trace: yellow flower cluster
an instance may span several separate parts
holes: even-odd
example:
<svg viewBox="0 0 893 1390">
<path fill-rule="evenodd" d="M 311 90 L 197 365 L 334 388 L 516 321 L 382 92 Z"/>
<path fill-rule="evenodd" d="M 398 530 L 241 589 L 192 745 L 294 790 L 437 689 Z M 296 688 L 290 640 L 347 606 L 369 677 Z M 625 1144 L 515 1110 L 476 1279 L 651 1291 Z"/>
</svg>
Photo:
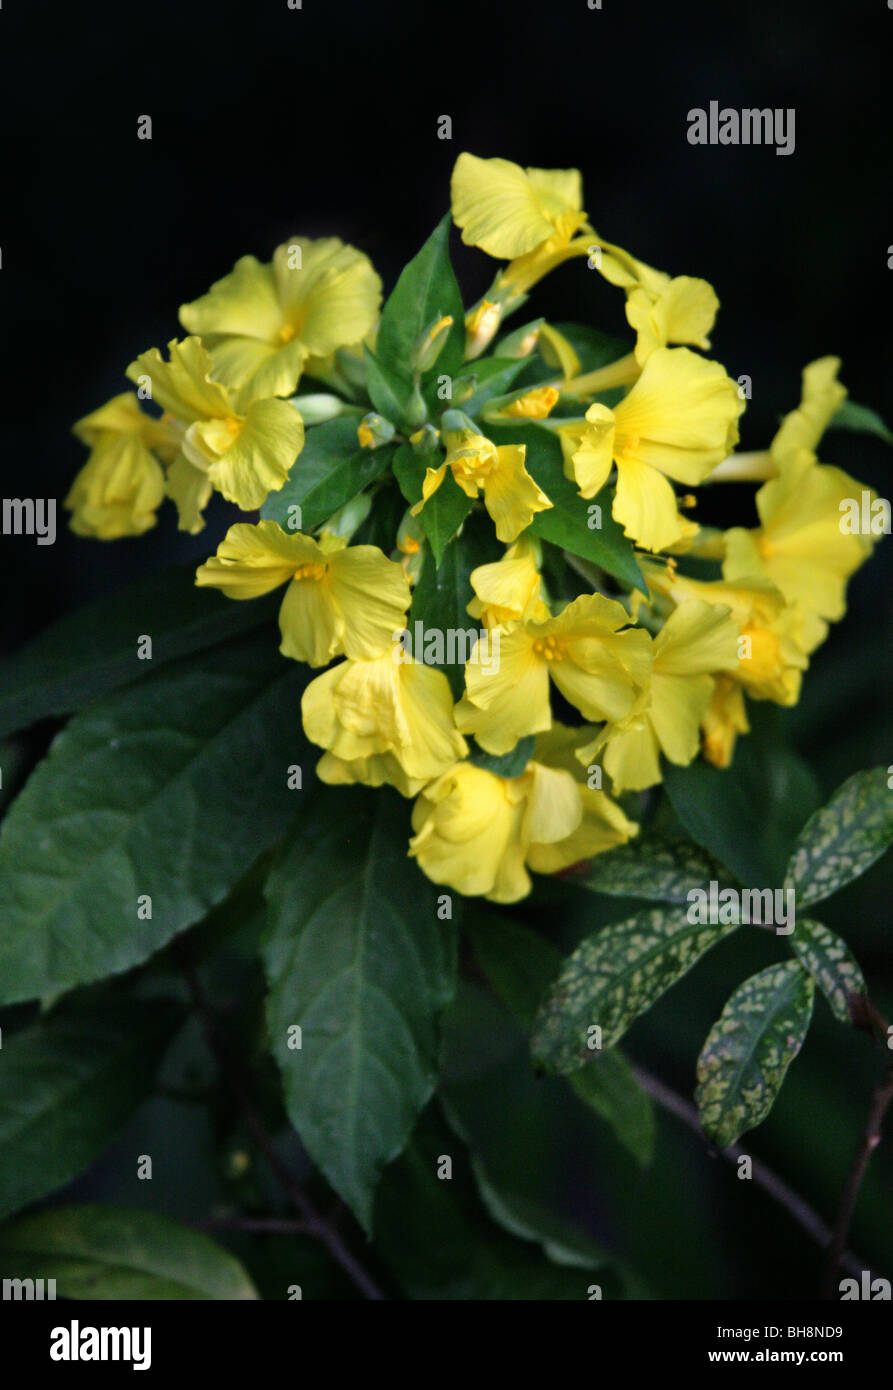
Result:
<svg viewBox="0 0 893 1390">
<path fill-rule="evenodd" d="M 685 766 L 700 753 L 725 768 L 748 725 L 745 697 L 794 705 L 809 657 L 844 611 L 846 581 L 867 557 L 874 537 L 844 533 L 839 508 L 861 485 L 816 458 L 821 436 L 845 397 L 835 358 L 822 358 L 805 369 L 801 404 L 786 418 L 765 454 L 735 455 L 744 397 L 720 364 L 704 356 L 719 302 L 705 280 L 664 275 L 598 237 L 587 221 L 578 171 L 525 170 L 507 161 L 461 154 L 452 177 L 453 216 L 464 240 L 504 262 L 486 296 L 466 315 L 466 361 L 477 359 L 533 285 L 555 266 L 580 255 L 626 296 L 626 315 L 637 341 L 625 359 L 582 375 L 572 345 L 541 320 L 499 348 L 501 355 L 540 355 L 560 373 L 473 420 L 452 409 L 406 438 L 374 411 L 356 427 L 359 449 L 430 438 L 439 452 L 433 466 L 418 449 L 419 499 L 403 516 L 391 559 L 373 544 L 350 544 L 352 527 L 323 524 L 316 536 L 287 532 L 272 520 L 237 521 L 197 574 L 197 583 L 245 600 L 285 587 L 279 616 L 282 654 L 325 670 L 307 685 L 301 704 L 305 733 L 323 752 L 317 771 L 323 782 L 392 786 L 415 801 L 409 852 L 434 882 L 500 902 L 513 902 L 531 890 L 529 871 L 552 874 L 625 841 L 639 828 L 601 786 L 603 772 L 615 797 L 659 783 L 662 759 Z M 179 315 L 190 336 L 139 356 L 126 373 L 161 414 L 143 413 L 136 395 L 120 395 L 74 427 L 91 452 L 67 499 L 75 531 L 105 539 L 147 531 L 165 495 L 177 504 L 181 528 L 195 532 L 213 490 L 245 512 L 255 510 L 299 468 L 306 421 L 290 398 L 303 373 L 338 389 L 337 353 L 374 343 L 381 283 L 365 256 L 338 241 L 295 238 L 264 265 L 249 256 Z M 466 613 L 498 640 L 499 661 L 467 660 L 463 695 L 455 702 L 446 674 L 405 651 L 402 637 L 425 550 L 424 511 L 448 478 L 490 517 L 505 554 L 472 570 Z M 614 597 L 595 586 L 564 603 L 551 599 L 543 575 L 543 549 L 530 524 L 554 505 L 529 471 L 525 445 L 490 441 L 486 419 L 503 425 L 536 421 L 558 437 L 566 476 L 587 501 L 613 482 L 612 517 L 637 547 L 648 592 Z M 756 496 L 759 526 L 710 533 L 685 517 L 674 487 L 750 478 L 764 482 Z M 432 362 L 454 320 L 434 320 L 419 361 Z M 686 554 L 722 562 L 714 580 L 682 573 Z M 619 386 L 625 393 L 610 406 L 596 397 Z M 565 711 L 563 724 L 552 714 L 556 691 Z M 335 397 L 309 396 L 320 410 Z M 523 739 L 530 754 L 511 762 Z"/>
</svg>

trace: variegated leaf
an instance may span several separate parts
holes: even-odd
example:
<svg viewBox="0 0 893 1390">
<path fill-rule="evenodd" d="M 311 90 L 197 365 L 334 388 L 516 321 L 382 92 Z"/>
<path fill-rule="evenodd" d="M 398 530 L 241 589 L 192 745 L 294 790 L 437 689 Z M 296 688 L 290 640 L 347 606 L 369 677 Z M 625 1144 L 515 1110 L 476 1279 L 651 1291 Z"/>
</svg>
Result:
<svg viewBox="0 0 893 1390">
<path fill-rule="evenodd" d="M 639 898 L 674 903 L 685 903 L 687 891 L 694 887 L 708 888 L 712 879 L 725 886 L 732 880 L 729 872 L 705 851 L 683 839 L 666 836 L 651 836 L 643 839 L 636 839 L 595 857 L 583 873 L 571 876 L 570 881 L 576 885 L 607 895 Z"/>
<path fill-rule="evenodd" d="M 606 1049 L 618 1041 L 635 1018 L 647 1010 L 664 991 L 684 975 L 710 947 L 737 928 L 735 924 L 705 924 L 689 922 L 679 906 L 648 909 L 618 924 L 612 924 L 582 942 L 565 963 L 559 977 L 539 1011 L 531 1042 L 535 1061 L 548 1070 L 566 1074 L 582 1067 L 591 1056 L 590 1041 Z M 600 1029 L 600 1035 L 589 1031 L 595 1026 Z"/>
<path fill-rule="evenodd" d="M 812 977 L 794 960 L 771 966 L 746 980 L 731 996 L 706 1039 L 698 1061 L 696 1098 L 705 1134 L 722 1150 L 765 1120 L 774 1103 L 790 1064 L 801 1048 L 811 1017 L 814 986 Z"/>
<path fill-rule="evenodd" d="M 861 968 L 842 938 L 817 921 L 806 919 L 797 922 L 790 944 L 804 968 L 808 970 L 826 997 L 834 1015 L 839 1021 L 848 1024 L 861 1017 L 866 985 Z"/>
<path fill-rule="evenodd" d="M 886 767 L 877 767 L 856 773 L 841 785 L 828 803 L 811 817 L 802 831 L 788 865 L 787 877 L 797 889 L 798 905 L 803 906 L 825 899 L 862 874 L 881 856 L 893 841 L 893 789 L 889 788 Z"/>
</svg>

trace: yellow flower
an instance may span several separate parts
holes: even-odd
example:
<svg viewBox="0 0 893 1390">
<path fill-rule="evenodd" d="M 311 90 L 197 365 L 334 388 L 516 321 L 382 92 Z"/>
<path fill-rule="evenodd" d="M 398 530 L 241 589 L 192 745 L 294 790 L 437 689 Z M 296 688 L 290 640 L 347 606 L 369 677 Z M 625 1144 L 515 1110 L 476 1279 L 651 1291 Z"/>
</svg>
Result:
<svg viewBox="0 0 893 1390">
<path fill-rule="evenodd" d="M 711 285 L 703 279 L 682 276 L 673 278 L 656 297 L 640 286 L 628 292 L 626 307 L 627 320 L 638 335 L 634 354 L 641 367 L 656 349 L 671 344 L 686 344 L 707 350 L 710 346 L 709 336 L 720 304 Z"/>
<path fill-rule="evenodd" d="M 506 552 L 501 560 L 480 566 L 471 572 L 470 581 L 476 597 L 468 603 L 466 611 L 488 629 L 527 617 L 541 616 L 537 609 L 543 609 L 543 615 L 548 617 L 548 611 L 540 600 L 540 576 L 537 565 L 538 549 L 535 543 L 523 535 Z"/>
<path fill-rule="evenodd" d="M 728 675 L 720 674 L 717 678 L 711 700 L 702 721 L 703 752 L 706 759 L 718 768 L 728 768 L 732 763 L 737 734 L 750 732 L 742 687 Z"/>
<path fill-rule="evenodd" d="M 841 363 L 839 357 L 827 356 L 809 364 L 803 369 L 801 404 L 785 417 L 770 446 L 770 454 L 777 471 L 782 475 L 790 463 L 796 473 L 804 467 L 801 450 L 814 452 L 831 420 L 846 398 L 846 388 L 836 379 Z"/>
<path fill-rule="evenodd" d="M 701 720 L 705 717 L 714 689 L 713 672 L 738 669 L 738 631 L 729 607 L 697 599 L 685 601 L 673 611 L 654 641 L 652 674 L 648 691 L 627 720 L 610 725 L 591 743 L 580 749 L 577 756 L 587 764 L 604 748 L 603 766 L 611 776 L 615 792 L 644 789 L 662 780 L 659 759 L 661 752 L 676 765 L 688 765 L 699 752 Z"/>
<path fill-rule="evenodd" d="M 413 810 L 414 836 L 408 849 L 430 879 L 468 896 L 483 895 L 493 901 L 507 903 L 524 898 L 532 886 L 527 868 L 550 874 L 629 839 L 638 829 L 607 796 L 580 785 L 581 769 L 573 764 L 572 747 L 582 731 L 556 728 L 546 741 L 538 741 L 533 758 L 521 776 L 510 780 L 467 762 L 458 763 L 422 791 Z"/>
<path fill-rule="evenodd" d="M 400 566 L 390 560 L 374 545 L 346 546 L 340 538 L 328 537 L 323 545 L 303 534 L 288 535 L 274 521 L 265 520 L 255 525 L 241 523 L 230 527 L 216 554 L 197 570 L 196 584 L 219 588 L 231 599 L 253 599 L 288 583 L 279 616 L 283 655 L 320 667 L 342 652 L 353 658 L 373 658 L 390 649 L 394 632 L 402 628 L 411 594 Z"/>
<path fill-rule="evenodd" d="M 630 621 L 622 605 L 597 594 L 579 596 L 555 618 L 514 623 L 500 631 L 499 665 L 469 662 L 466 667 L 466 696 L 456 708 L 457 725 L 466 733 L 473 733 L 482 748 L 499 755 L 510 751 L 521 737 L 547 731 L 552 723 L 549 695 L 550 676 L 565 698 L 589 720 L 620 720 L 629 714 L 648 679 L 651 660 L 651 639 L 645 630 L 621 630 Z"/>
<path fill-rule="evenodd" d="M 503 407 L 498 414 L 513 419 L 541 420 L 547 418 L 559 398 L 559 391 L 553 387 L 547 386 L 532 389 Z"/>
<path fill-rule="evenodd" d="M 586 223 L 586 214 L 582 210 L 582 182 L 578 170 L 556 170 L 526 169 L 501 158 L 482 159 L 466 152 L 459 155 L 452 174 L 451 187 L 453 218 L 462 231 L 463 243 L 478 247 L 494 257 L 509 260 L 529 253 L 557 234 L 567 237 Z"/>
<path fill-rule="evenodd" d="M 593 497 L 607 482 L 613 462 L 617 464 L 617 488 L 611 513 L 632 539 L 653 552 L 676 544 L 698 529 L 680 515 L 668 477 L 690 486 L 700 483 L 725 456 L 738 438 L 737 419 L 744 407 L 736 388 L 720 364 L 702 358 L 685 348 L 659 348 L 651 354 L 636 384 L 614 410 L 594 403 L 586 413 L 587 427 L 564 427 L 561 432 L 566 474 L 576 480 L 582 497 Z"/>
<path fill-rule="evenodd" d="M 253 398 L 292 395 L 309 356 L 325 358 L 339 348 L 354 345 L 364 338 L 375 322 L 381 300 L 381 282 L 366 255 L 334 238 L 315 240 L 296 236 L 276 249 L 270 265 L 246 255 L 202 297 L 180 308 L 180 320 L 189 333 L 200 335 L 211 348 L 216 375 L 232 389 L 248 389 Z"/>
<path fill-rule="evenodd" d="M 171 423 L 144 415 L 133 393 L 122 393 L 79 421 L 73 428 L 75 435 L 91 448 L 88 460 L 75 479 L 64 504 L 72 513 L 70 528 L 80 535 L 107 540 L 143 533 L 155 525 L 157 510 L 164 498 L 164 473 L 156 454 L 166 459 L 179 448 L 177 434 Z"/>
<path fill-rule="evenodd" d="M 412 796 L 467 753 L 467 745 L 453 722 L 453 702 L 446 676 L 442 672 L 413 661 L 397 646 L 374 658 L 365 660 L 346 659 L 310 682 L 301 700 L 305 733 L 310 740 L 327 750 L 316 767 L 320 779 L 330 783 L 393 784 L 404 796 Z"/>
<path fill-rule="evenodd" d="M 795 704 L 799 697 L 802 673 L 808 665 L 807 633 L 808 616 L 799 604 L 787 604 L 779 590 L 762 577 L 748 577 L 734 583 L 727 581 L 697 581 L 667 570 L 661 574 L 656 566 L 648 566 L 648 586 L 670 595 L 676 605 L 692 598 L 729 606 L 739 634 L 739 660 L 735 677 L 754 698 L 765 699 L 787 706 Z"/>
<path fill-rule="evenodd" d="M 270 491 L 280 490 L 304 442 L 304 429 L 300 414 L 287 402 L 275 399 L 243 400 L 244 413 L 237 411 L 227 387 L 211 378 L 212 361 L 197 337 L 170 342 L 168 364 L 155 347 L 140 355 L 126 370 L 131 380 L 150 379 L 152 398 L 170 414 L 187 426 L 182 439 L 182 456 L 175 461 L 168 484 L 181 512 L 181 528 L 195 531 L 201 529 L 200 513 L 214 488 L 245 511 L 260 508 Z"/>
<path fill-rule="evenodd" d="M 529 524 L 535 514 L 553 505 L 524 467 L 526 447 L 522 445 L 497 446 L 483 436 L 468 430 L 446 431 L 443 438 L 448 452 L 445 461 L 436 469 L 428 468 L 423 482 L 422 499 L 412 510 L 415 516 L 440 486 L 449 467 L 457 484 L 468 497 L 475 498 L 481 490 L 484 495 L 484 504 L 495 525 L 497 538 L 506 543 L 512 543 Z"/>
</svg>

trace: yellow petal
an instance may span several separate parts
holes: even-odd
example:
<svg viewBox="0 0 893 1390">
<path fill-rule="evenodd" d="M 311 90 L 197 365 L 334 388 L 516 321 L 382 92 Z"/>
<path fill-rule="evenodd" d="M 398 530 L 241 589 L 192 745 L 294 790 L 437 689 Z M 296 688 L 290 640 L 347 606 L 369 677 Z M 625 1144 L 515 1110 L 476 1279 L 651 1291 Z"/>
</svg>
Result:
<svg viewBox="0 0 893 1390">
<path fill-rule="evenodd" d="M 139 384 L 141 377 L 148 377 L 151 388 L 151 398 L 172 415 L 184 421 L 195 421 L 213 418 L 223 419 L 233 413 L 232 403 L 224 386 L 210 379 L 213 363 L 208 353 L 197 337 L 190 337 L 180 342 L 173 340 L 168 344 L 169 362 L 165 363 L 156 347 L 141 354 L 125 369 L 128 378 Z"/>
<path fill-rule="evenodd" d="M 334 554 L 329 559 L 329 581 L 332 594 L 344 620 L 343 637 L 344 650 L 349 657 L 362 658 L 374 657 L 391 648 L 395 631 L 402 629 L 411 600 L 409 586 L 400 565 L 390 560 L 374 545 L 347 546 Z"/>
<path fill-rule="evenodd" d="M 531 882 L 525 869 L 521 830 L 525 806 L 521 788 L 469 763 L 459 763 L 423 791 L 413 811 L 414 836 L 408 850 L 431 880 L 469 896 L 484 895 L 497 902 L 518 901 L 530 891 Z"/>
<path fill-rule="evenodd" d="M 637 331 L 636 358 L 642 366 L 654 350 L 672 343 L 693 345 L 703 349 L 710 348 L 709 337 L 720 304 L 711 285 L 705 280 L 682 276 L 674 278 L 656 299 L 640 288 L 632 289 L 627 298 L 626 315 L 630 325 Z"/>
<path fill-rule="evenodd" d="M 342 643 L 344 627 L 343 619 L 325 577 L 316 578 L 310 573 L 303 577 L 294 579 L 288 586 L 279 613 L 282 655 L 316 667 L 325 665 L 343 650 Z"/>
<path fill-rule="evenodd" d="M 596 495 L 607 482 L 613 464 L 615 437 L 614 412 L 603 405 L 596 403 L 589 407 L 586 413 L 587 424 L 578 432 L 562 431 L 562 444 L 565 451 L 565 473 L 576 481 L 581 496 L 587 499 Z"/>
<path fill-rule="evenodd" d="M 571 180 L 575 171 L 552 171 L 558 177 L 558 183 L 542 176 L 551 171 L 532 171 L 533 179 L 520 166 L 500 158 L 482 159 L 468 153 L 460 153 L 454 168 L 451 183 L 453 219 L 462 230 L 464 244 L 477 246 L 492 256 L 508 260 L 529 252 L 552 235 L 555 229 L 553 218 L 562 210 L 570 211 L 566 204 L 566 194 L 573 191 Z"/>
<path fill-rule="evenodd" d="M 497 448 L 498 463 L 483 479 L 485 506 L 495 525 L 497 538 L 504 543 L 512 543 L 529 524 L 535 514 L 553 505 L 527 471 L 524 463 L 526 446 L 506 445 Z"/>
<path fill-rule="evenodd" d="M 207 469 L 214 485 L 224 496 L 245 511 L 260 508 L 270 492 L 279 490 L 287 479 L 291 468 L 304 443 L 304 426 L 300 415 L 288 402 L 276 399 L 257 401 L 249 407 L 243 424 L 231 443 Z M 202 425 L 192 426 L 190 432 L 203 430 Z"/>
<path fill-rule="evenodd" d="M 168 470 L 166 481 L 167 495 L 174 501 L 178 511 L 178 528 L 191 534 L 198 534 L 204 527 L 203 512 L 211 497 L 213 489 L 206 470 L 193 465 L 181 452 Z"/>
<path fill-rule="evenodd" d="M 271 591 L 292 579 L 299 566 L 322 561 L 322 553 L 314 539 L 300 534 L 288 534 L 273 521 L 263 520 L 256 524 L 238 523 L 229 528 L 215 555 L 203 564 L 196 573 L 196 585 L 217 587 L 230 598 L 239 599 L 255 598 Z"/>
<path fill-rule="evenodd" d="M 537 872 L 555 873 L 625 842 L 638 831 L 638 826 L 627 818 L 619 806 L 603 792 L 580 785 L 578 789 L 583 814 L 580 824 L 568 837 L 556 843 L 546 844 L 534 843 L 529 845 L 526 856 L 529 867 Z"/>
<path fill-rule="evenodd" d="M 636 541 L 640 546 L 653 552 L 664 550 L 677 543 L 685 533 L 685 520 L 679 512 L 675 492 L 666 477 L 656 468 L 635 458 L 627 457 L 618 463 L 617 484 L 611 515 L 623 528 L 626 535 Z"/>
<path fill-rule="evenodd" d="M 228 335 L 270 343 L 278 337 L 284 321 L 274 282 L 272 268 L 249 255 L 239 259 L 231 272 L 213 284 L 207 293 L 191 303 L 182 305 L 179 312 L 180 320 L 187 332 L 204 338 L 210 335 Z"/>
<path fill-rule="evenodd" d="M 75 533 L 106 540 L 142 534 L 155 524 L 157 510 L 164 497 L 164 475 L 158 462 L 136 434 L 103 433 L 92 450 L 87 463 L 78 474 L 65 500 L 65 507 L 72 511 L 70 526 Z"/>
<path fill-rule="evenodd" d="M 367 257 L 355 248 L 333 238 L 314 240 L 303 237 L 295 237 L 274 251 L 273 272 L 278 296 L 286 322 L 294 326 L 295 334 L 305 352 L 322 358 L 335 350 L 361 341 L 375 324 L 381 301 L 381 281 Z M 288 263 L 297 260 L 293 248 L 300 248 L 300 266 Z"/>
<path fill-rule="evenodd" d="M 547 663 L 533 651 L 533 641 L 523 625 L 500 631 L 499 665 L 495 668 L 471 662 L 466 666 L 466 682 L 467 698 L 456 707 L 456 723 L 463 732 L 472 734 L 486 751 L 497 754 L 508 753 L 522 737 L 548 729 L 551 723 Z"/>
</svg>

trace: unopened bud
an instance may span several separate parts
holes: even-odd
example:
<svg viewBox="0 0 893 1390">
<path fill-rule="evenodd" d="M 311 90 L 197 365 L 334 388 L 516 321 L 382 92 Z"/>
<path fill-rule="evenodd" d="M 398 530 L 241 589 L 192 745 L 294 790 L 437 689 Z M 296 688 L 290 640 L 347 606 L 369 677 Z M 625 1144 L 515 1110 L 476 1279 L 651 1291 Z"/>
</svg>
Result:
<svg viewBox="0 0 893 1390">
<path fill-rule="evenodd" d="M 357 430 L 357 436 L 360 446 L 364 448 L 373 449 L 390 442 L 394 437 L 395 429 L 391 422 L 375 412 L 369 412 L 361 421 Z"/>
<path fill-rule="evenodd" d="M 500 340 L 498 347 L 498 356 L 518 358 L 529 356 L 536 348 L 539 336 L 539 332 L 544 320 L 540 318 L 520 327 Z"/>
<path fill-rule="evenodd" d="M 348 542 L 366 519 L 371 509 L 371 498 L 365 494 L 360 494 L 330 516 L 323 524 L 320 537 L 338 537 Z"/>
<path fill-rule="evenodd" d="M 408 437 L 409 441 L 414 452 L 418 454 L 431 454 L 437 449 L 439 441 L 439 432 L 432 424 L 428 423 Z"/>
<path fill-rule="evenodd" d="M 330 420 L 340 415 L 345 407 L 345 403 L 338 397 L 332 394 L 324 393 L 315 393 L 303 395 L 296 395 L 290 399 L 290 403 L 300 412 L 305 426 L 310 427 Z"/>
<path fill-rule="evenodd" d="M 475 358 L 483 352 L 492 340 L 499 326 L 502 314 L 502 306 L 498 303 L 484 299 L 466 316 L 466 358 Z"/>
<path fill-rule="evenodd" d="M 515 419 L 541 420 L 546 418 L 560 398 L 560 393 L 556 388 L 548 386 L 531 389 L 503 406 L 499 412 L 502 416 Z"/>
<path fill-rule="evenodd" d="M 445 344 L 454 321 L 450 314 L 436 318 L 421 334 L 412 353 L 411 364 L 414 373 L 424 373 L 434 366 Z"/>
</svg>

